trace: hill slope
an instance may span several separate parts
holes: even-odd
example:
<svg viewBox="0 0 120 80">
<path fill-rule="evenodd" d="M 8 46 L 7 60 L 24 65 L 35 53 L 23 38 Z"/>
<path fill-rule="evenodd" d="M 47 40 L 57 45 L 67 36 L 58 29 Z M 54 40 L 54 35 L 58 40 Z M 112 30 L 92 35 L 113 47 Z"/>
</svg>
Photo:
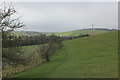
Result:
<svg viewBox="0 0 120 80">
<path fill-rule="evenodd" d="M 117 39 L 118 35 L 116 30 L 115 32 L 111 32 L 103 34 L 95 35 L 93 36 L 80 38 L 66 41 L 62 42 L 64 43 L 64 48 L 60 50 L 57 51 L 55 56 L 51 59 L 51 61 L 34 68 L 27 70 L 18 74 L 12 77 L 23 78 L 116 78 L 118 74 L 118 38 Z"/>
<path fill-rule="evenodd" d="M 78 36 L 84 34 L 88 34 L 92 35 L 106 33 L 107 32 L 111 32 L 107 30 L 79 30 L 77 31 L 72 31 L 64 32 L 52 33 L 53 34 L 59 36 Z M 47 34 L 50 35 L 52 34 Z"/>
</svg>

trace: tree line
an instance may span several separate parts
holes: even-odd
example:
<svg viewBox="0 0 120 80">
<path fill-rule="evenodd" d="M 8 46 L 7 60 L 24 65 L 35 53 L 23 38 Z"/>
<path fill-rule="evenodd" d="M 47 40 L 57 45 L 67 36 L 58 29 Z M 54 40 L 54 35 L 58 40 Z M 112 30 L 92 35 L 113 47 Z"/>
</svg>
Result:
<svg viewBox="0 0 120 80">
<path fill-rule="evenodd" d="M 62 40 L 61 39 L 60 37 L 54 35 L 48 36 L 45 35 L 45 34 L 30 36 L 23 35 L 21 36 L 16 36 L 18 35 L 11 33 L 13 34 L 9 33 L 10 34 L 7 33 L 5 34 L 3 34 L 3 39 L 2 37 L 3 41 L 3 48 L 16 47 L 23 46 L 36 45 L 40 44 L 44 44 L 48 43 L 52 40 L 55 42 Z"/>
<path fill-rule="evenodd" d="M 13 34 L 9 33 L 9 35 L 7 31 L 6 34 L 4 32 L 3 36 L 2 40 L 3 38 L 3 48 L 15 47 L 24 46 L 35 45 L 42 44 L 46 44 L 52 41 L 56 42 L 55 43 L 66 40 L 69 40 L 82 37 L 91 36 L 88 34 L 82 35 L 71 37 L 69 37 L 65 36 L 67 37 L 63 36 L 65 37 L 60 37 L 55 35 L 47 36 L 44 34 L 29 36 L 26 35 L 18 36 L 17 35 L 12 33 Z"/>
</svg>

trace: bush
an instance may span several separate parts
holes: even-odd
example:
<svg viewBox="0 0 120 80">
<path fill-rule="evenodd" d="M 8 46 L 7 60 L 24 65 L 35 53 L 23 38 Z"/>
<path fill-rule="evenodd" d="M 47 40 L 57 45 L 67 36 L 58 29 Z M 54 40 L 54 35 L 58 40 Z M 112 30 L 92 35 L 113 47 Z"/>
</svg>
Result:
<svg viewBox="0 0 120 80">
<path fill-rule="evenodd" d="M 39 46 L 39 50 L 37 51 L 42 58 L 43 59 L 45 59 L 48 63 L 50 60 L 50 56 L 51 58 L 52 54 L 53 56 L 56 51 L 56 45 L 53 43 L 49 43 L 47 44 L 43 44 Z"/>
</svg>

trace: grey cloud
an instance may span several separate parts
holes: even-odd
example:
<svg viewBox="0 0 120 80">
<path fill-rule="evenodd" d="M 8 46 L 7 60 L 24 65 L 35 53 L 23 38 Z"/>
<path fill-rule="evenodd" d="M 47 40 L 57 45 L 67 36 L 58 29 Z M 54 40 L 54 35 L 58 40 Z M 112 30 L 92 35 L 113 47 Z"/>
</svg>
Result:
<svg viewBox="0 0 120 80">
<path fill-rule="evenodd" d="M 31 30 L 43 32 L 56 32 L 67 31 L 80 29 L 85 28 L 90 28 L 91 26 L 91 24 L 95 24 L 95 27 L 110 28 L 117 28 L 117 20 L 118 15 L 117 8 L 117 3 L 111 2 L 99 2 L 101 3 L 95 2 L 76 2 L 72 3 L 66 2 L 68 3 L 64 2 L 57 3 L 53 2 L 49 3 L 35 2 L 33 3 L 25 2 L 23 3 L 14 3 L 15 5 L 15 7 L 19 13 L 20 14 L 22 14 L 22 21 L 26 24 L 26 28 L 22 28 L 25 30 Z"/>
</svg>

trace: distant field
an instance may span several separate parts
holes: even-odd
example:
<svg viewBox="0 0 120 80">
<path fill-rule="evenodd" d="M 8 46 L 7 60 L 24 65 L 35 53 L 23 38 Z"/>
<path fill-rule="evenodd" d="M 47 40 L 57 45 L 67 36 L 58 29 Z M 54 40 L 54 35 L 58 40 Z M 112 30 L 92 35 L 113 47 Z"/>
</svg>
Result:
<svg viewBox="0 0 120 80">
<path fill-rule="evenodd" d="M 72 31 L 64 32 L 54 33 L 54 35 L 61 36 L 78 36 L 84 34 L 88 34 L 92 35 L 99 34 L 107 32 L 110 32 L 106 30 L 80 30 L 78 31 Z M 47 34 L 50 35 L 52 34 Z"/>
<path fill-rule="evenodd" d="M 103 34 L 94 35 L 89 37 L 85 37 L 71 40 L 68 40 L 63 42 L 64 46 L 62 49 L 57 51 L 55 56 L 52 58 L 50 62 L 46 62 L 46 63 L 39 66 L 25 71 L 18 74 L 14 76 L 11 77 L 14 78 L 117 78 L 118 72 L 118 33 L 116 30 L 115 32 L 111 32 Z"/>
<path fill-rule="evenodd" d="M 35 35 L 46 34 L 48 36 L 53 34 L 59 36 L 78 36 L 84 34 L 88 34 L 92 35 L 99 34 L 107 32 L 111 32 L 107 30 L 77 30 L 79 31 L 74 31 L 60 32 L 53 33 L 45 32 L 44 33 L 42 32 L 28 31 L 16 31 L 12 32 L 15 33 L 17 35 L 26 35 L 28 36 L 33 35 L 31 36 Z"/>
<path fill-rule="evenodd" d="M 32 53 L 36 54 L 34 53 L 35 51 L 38 47 L 38 45 L 31 45 L 29 46 L 22 46 L 22 50 L 25 54 L 27 56 L 30 54 L 34 54 Z"/>
</svg>

